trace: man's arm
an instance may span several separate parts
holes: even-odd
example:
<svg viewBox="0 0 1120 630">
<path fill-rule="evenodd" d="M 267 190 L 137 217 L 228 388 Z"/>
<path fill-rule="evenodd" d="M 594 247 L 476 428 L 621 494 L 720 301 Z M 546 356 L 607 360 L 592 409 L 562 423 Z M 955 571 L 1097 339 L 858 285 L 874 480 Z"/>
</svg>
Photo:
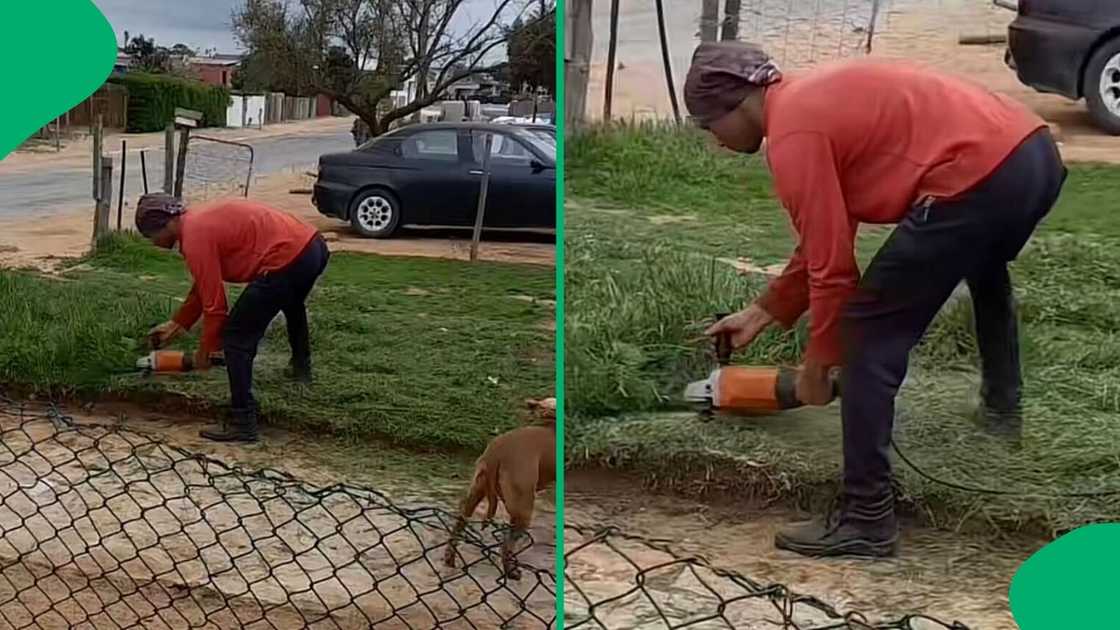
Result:
<svg viewBox="0 0 1120 630">
<path fill-rule="evenodd" d="M 854 241 L 857 225 L 848 214 L 838 176 L 830 139 L 821 134 L 806 132 L 783 137 L 768 153 L 778 194 L 791 213 L 800 236 L 800 250 L 803 256 L 807 277 L 810 318 L 810 339 L 804 363 L 824 367 L 838 366 L 842 361 L 842 341 L 840 337 L 840 317 L 842 308 L 858 285 L 859 272 L 854 253 Z"/>
<path fill-rule="evenodd" d="M 183 253 L 194 280 L 194 293 L 201 305 L 203 328 L 200 349 L 205 355 L 222 349 L 221 335 L 227 316 L 227 301 L 222 276 L 218 249 L 215 241 L 206 234 L 199 234 L 193 239 L 189 248 L 184 247 Z"/>
<path fill-rule="evenodd" d="M 194 325 L 202 314 L 203 308 L 199 296 L 197 284 L 193 284 L 191 289 L 187 297 L 171 320 L 185 330 L 190 330 Z"/>
<path fill-rule="evenodd" d="M 799 243 L 782 273 L 772 281 L 764 294 L 758 298 L 757 304 L 786 329 L 792 328 L 809 307 L 809 283 L 807 266 Z"/>
</svg>

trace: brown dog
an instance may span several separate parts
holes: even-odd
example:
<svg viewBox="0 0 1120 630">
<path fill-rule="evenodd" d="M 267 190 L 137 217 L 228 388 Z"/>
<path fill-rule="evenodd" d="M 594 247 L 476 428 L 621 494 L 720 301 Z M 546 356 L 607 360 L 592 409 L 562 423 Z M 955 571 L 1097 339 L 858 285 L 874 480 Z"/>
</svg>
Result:
<svg viewBox="0 0 1120 630">
<path fill-rule="evenodd" d="M 503 541 L 502 552 L 503 574 L 513 580 L 520 580 L 521 574 L 513 555 L 513 547 L 517 540 L 527 532 L 533 515 L 536 492 L 552 484 L 555 479 L 555 403 L 551 398 L 544 401 L 530 401 L 529 407 L 542 413 L 546 422 L 514 429 L 494 438 L 477 461 L 471 486 L 461 504 L 456 524 L 453 529 L 444 558 L 445 565 L 454 567 L 457 541 L 466 525 L 484 498 L 487 502 L 486 521 L 493 520 L 499 500 L 503 503 L 510 517 L 511 530 Z"/>
</svg>

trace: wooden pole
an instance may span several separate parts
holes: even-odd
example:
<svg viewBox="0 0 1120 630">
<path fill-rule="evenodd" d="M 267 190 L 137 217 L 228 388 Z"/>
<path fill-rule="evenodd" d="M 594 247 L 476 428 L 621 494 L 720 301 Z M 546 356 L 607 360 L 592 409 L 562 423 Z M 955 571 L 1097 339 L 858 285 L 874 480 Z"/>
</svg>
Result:
<svg viewBox="0 0 1120 630">
<path fill-rule="evenodd" d="M 663 0 L 656 0 L 656 5 L 660 40 L 664 67 L 667 86 L 675 119 L 678 124 L 682 123 L 671 66 L 665 21 Z"/>
<path fill-rule="evenodd" d="M 146 164 L 146 149 L 142 149 L 140 152 L 140 161 L 142 173 L 142 178 L 144 194 L 148 194 L 149 192 L 147 175 Z"/>
<path fill-rule="evenodd" d="M 702 0 L 700 23 L 700 33 L 701 41 L 706 42 L 716 41 L 718 33 L 719 23 L 719 0 Z"/>
<path fill-rule="evenodd" d="M 614 73 L 616 66 L 616 58 L 618 31 L 619 8 L 620 0 L 611 0 L 610 27 L 608 49 L 608 54 L 603 113 L 603 121 L 610 121 L 612 117 L 612 109 L 614 78 Z"/>
<path fill-rule="evenodd" d="M 56 117 L 55 122 L 55 142 L 56 152 L 61 152 L 61 142 L 60 138 L 61 134 L 61 117 Z"/>
<path fill-rule="evenodd" d="M 101 161 L 101 170 L 99 174 L 101 191 L 102 195 L 97 201 L 96 208 L 92 241 L 92 246 L 96 246 L 99 239 L 109 232 L 109 219 L 111 211 L 112 197 L 112 181 L 113 159 L 109 157 L 103 157 Z"/>
<path fill-rule="evenodd" d="M 734 41 L 738 39 L 740 22 L 741 6 L 741 0 L 725 0 L 724 18 L 721 35 L 721 40 L 726 41 Z"/>
<path fill-rule="evenodd" d="M 565 132 L 570 133 L 585 120 L 587 95 L 590 73 L 593 38 L 592 15 L 592 0 L 567 0 L 565 15 L 569 27 L 565 29 L 565 101 L 564 106 L 566 126 Z"/>
<path fill-rule="evenodd" d="M 96 119 L 91 121 L 92 129 L 92 167 L 93 173 L 92 194 L 94 201 L 99 201 L 102 199 L 101 188 L 101 164 L 103 155 L 102 148 L 102 135 L 101 118 L 99 115 Z"/>
<path fill-rule="evenodd" d="M 188 127 L 184 127 L 180 133 L 178 151 L 178 156 L 176 162 L 176 171 L 174 189 L 174 196 L 181 199 L 183 194 L 183 190 L 185 170 L 190 130 Z"/>
<path fill-rule="evenodd" d="M 163 188 L 165 193 L 172 194 L 174 187 L 175 159 L 175 148 L 174 125 L 168 122 L 165 132 L 165 145 L 164 184 Z"/>
<path fill-rule="evenodd" d="M 123 200 L 125 188 L 127 160 L 127 144 L 126 140 L 122 140 L 121 159 L 121 171 L 120 176 L 117 222 L 117 229 L 119 232 L 122 228 Z"/>
<path fill-rule="evenodd" d="M 867 36 L 865 53 L 871 55 L 876 25 L 880 8 L 880 0 L 873 0 L 871 14 L 867 31 Z"/>
<path fill-rule="evenodd" d="M 482 162 L 482 178 L 480 187 L 479 200 L 473 232 L 470 253 L 470 261 L 475 262 L 478 256 L 478 250 L 484 218 L 490 175 L 490 160 L 492 148 L 493 134 L 486 131 L 485 136 L 484 150 Z"/>
</svg>

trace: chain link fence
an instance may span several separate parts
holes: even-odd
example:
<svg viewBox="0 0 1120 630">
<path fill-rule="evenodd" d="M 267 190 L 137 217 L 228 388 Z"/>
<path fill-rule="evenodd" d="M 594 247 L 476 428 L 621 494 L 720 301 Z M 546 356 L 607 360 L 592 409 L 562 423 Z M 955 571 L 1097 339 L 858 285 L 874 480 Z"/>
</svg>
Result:
<svg viewBox="0 0 1120 630">
<path fill-rule="evenodd" d="M 916 0 L 696 0 L 662 1 L 669 65 L 678 100 L 681 94 L 693 51 L 703 39 L 730 39 L 753 42 L 762 46 L 784 70 L 807 67 L 822 62 L 866 54 L 873 45 L 875 36 L 889 27 L 890 16 L 896 5 L 917 5 Z M 665 118 L 673 113 L 662 57 L 656 4 L 654 0 L 622 2 L 620 6 L 613 77 L 612 118 Z M 611 2 L 604 1 L 593 4 L 593 39 L 586 114 L 593 119 L 600 119 L 604 112 L 610 42 Z"/>
<path fill-rule="evenodd" d="M 251 472 L 169 445 L 152 436 L 112 424 L 78 423 L 50 405 L 21 405 L 0 396 L 0 628 L 236 628 L 533 629 L 554 627 L 555 605 L 553 570 L 522 565 L 523 578 L 515 583 L 500 578 L 500 531 L 485 536 L 470 527 L 461 543 L 459 569 L 445 568 L 440 560 L 455 515 L 435 508 L 403 508 L 374 490 L 341 484 L 317 488 L 275 470 Z"/>
<path fill-rule="evenodd" d="M 570 630 L 697 630 L 775 628 L 790 630 L 969 630 L 967 626 L 920 614 L 906 615 L 890 621 L 874 621 L 857 612 L 842 612 L 816 598 L 797 594 L 784 585 L 758 582 L 736 572 L 717 568 L 701 557 L 682 557 L 673 552 L 668 541 L 653 541 L 627 535 L 615 529 L 595 529 L 566 524 L 565 557 L 565 629 Z"/>
</svg>

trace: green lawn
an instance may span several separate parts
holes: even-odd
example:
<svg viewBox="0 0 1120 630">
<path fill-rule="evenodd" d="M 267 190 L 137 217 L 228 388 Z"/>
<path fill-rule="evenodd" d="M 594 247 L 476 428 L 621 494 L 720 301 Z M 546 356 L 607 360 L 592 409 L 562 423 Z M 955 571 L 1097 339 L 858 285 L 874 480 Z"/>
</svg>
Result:
<svg viewBox="0 0 1120 630">
<path fill-rule="evenodd" d="M 293 428 L 330 432 L 359 439 L 378 438 L 414 448 L 480 450 L 492 435 L 517 425 L 526 398 L 552 395 L 554 378 L 553 321 L 554 274 L 551 269 L 533 266 L 335 253 L 309 302 L 316 383 L 310 387 L 294 386 L 280 374 L 289 354 L 282 316 L 275 321 L 258 355 L 254 386 L 266 420 Z M 133 238 L 118 235 L 102 244 L 95 254 L 56 279 L 16 271 L 0 272 L 0 384 L 60 395 L 120 395 L 136 397 L 170 392 L 219 407 L 229 402 L 224 370 L 215 369 L 206 374 L 151 377 L 123 374 L 145 351 L 141 342 L 149 327 L 169 317 L 190 286 L 182 260 Z M 179 342 L 181 348 L 194 348 L 196 336 Z M 231 303 L 239 291 L 231 286 Z"/>
<path fill-rule="evenodd" d="M 568 142 L 566 236 L 566 444 L 571 464 L 621 466 L 643 470 L 652 481 L 695 490 L 728 489 L 805 503 L 834 491 L 840 462 L 838 409 L 806 410 L 765 419 L 700 422 L 678 401 L 684 383 L 704 376 L 710 368 L 702 335 L 704 317 L 743 306 L 762 288 L 762 279 L 740 275 L 721 259 L 744 257 L 761 266 L 784 262 L 794 243 L 786 215 L 774 199 L 761 159 L 722 153 L 695 131 L 649 126 L 591 130 Z M 1059 204 L 1013 269 L 1022 320 L 1027 430 L 1021 452 L 983 436 L 968 421 L 978 383 L 970 307 L 966 300 L 942 313 L 911 361 L 911 375 L 900 400 L 895 435 L 904 453 L 926 472 L 952 482 L 1040 494 L 1120 489 L 1120 333 L 1120 221 L 1114 220 L 1120 193 L 1120 168 L 1075 164 Z M 898 486 L 909 505 L 939 525 L 1059 530 L 1096 519 L 1112 519 L 1120 515 L 1120 496 L 1076 499 L 989 497 L 934 484 L 900 463 Z M 790 333 L 770 333 L 737 360 L 753 364 L 796 363 L 805 336 L 803 327 Z M 865 264 L 889 231 L 879 228 L 860 235 L 859 258 Z"/>
</svg>

